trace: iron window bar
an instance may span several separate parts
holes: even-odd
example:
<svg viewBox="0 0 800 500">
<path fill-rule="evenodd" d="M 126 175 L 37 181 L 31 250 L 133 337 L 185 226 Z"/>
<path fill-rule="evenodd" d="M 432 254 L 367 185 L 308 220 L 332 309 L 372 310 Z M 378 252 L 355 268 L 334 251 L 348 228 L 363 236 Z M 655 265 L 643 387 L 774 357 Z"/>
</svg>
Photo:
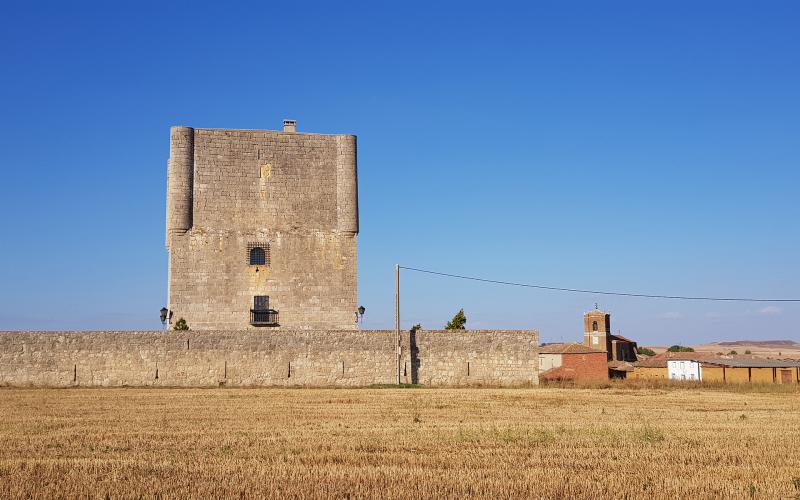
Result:
<svg viewBox="0 0 800 500">
<path fill-rule="evenodd" d="M 253 326 L 279 326 L 279 311 L 272 309 L 260 310 L 254 309 L 250 309 L 250 324 Z"/>
</svg>

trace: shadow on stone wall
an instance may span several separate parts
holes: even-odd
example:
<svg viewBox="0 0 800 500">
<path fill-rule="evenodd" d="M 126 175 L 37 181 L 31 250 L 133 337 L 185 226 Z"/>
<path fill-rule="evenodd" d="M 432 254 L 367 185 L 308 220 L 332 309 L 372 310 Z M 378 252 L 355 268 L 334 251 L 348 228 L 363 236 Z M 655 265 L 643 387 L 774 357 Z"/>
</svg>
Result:
<svg viewBox="0 0 800 500">
<path fill-rule="evenodd" d="M 419 349 L 417 345 L 417 332 L 413 330 L 410 334 L 410 348 L 411 370 L 411 384 L 419 384 L 419 370 L 420 364 L 419 353 Z"/>
</svg>

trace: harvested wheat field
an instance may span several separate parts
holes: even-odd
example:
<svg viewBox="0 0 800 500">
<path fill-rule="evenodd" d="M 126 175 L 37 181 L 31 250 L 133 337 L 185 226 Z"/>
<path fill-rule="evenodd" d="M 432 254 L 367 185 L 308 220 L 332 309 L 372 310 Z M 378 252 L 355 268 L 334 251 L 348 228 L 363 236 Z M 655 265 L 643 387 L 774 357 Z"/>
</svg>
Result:
<svg viewBox="0 0 800 500">
<path fill-rule="evenodd" d="M 0 498 L 39 497 L 347 497 L 652 497 L 722 497 L 791 498 L 800 494 L 800 396 L 796 393 L 748 393 L 678 389 L 530 389 L 124 389 L 0 390 Z"/>
</svg>

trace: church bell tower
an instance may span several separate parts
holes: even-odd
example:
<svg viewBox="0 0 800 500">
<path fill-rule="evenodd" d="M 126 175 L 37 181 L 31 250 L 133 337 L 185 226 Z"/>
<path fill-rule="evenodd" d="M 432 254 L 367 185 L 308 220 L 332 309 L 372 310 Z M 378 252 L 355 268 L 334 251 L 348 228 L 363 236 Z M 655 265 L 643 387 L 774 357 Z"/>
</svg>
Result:
<svg viewBox="0 0 800 500">
<path fill-rule="evenodd" d="M 610 314 L 598 309 L 596 304 L 595 309 L 584 314 L 584 345 L 591 348 L 603 351 L 608 352 L 611 332 L 610 319 Z"/>
</svg>

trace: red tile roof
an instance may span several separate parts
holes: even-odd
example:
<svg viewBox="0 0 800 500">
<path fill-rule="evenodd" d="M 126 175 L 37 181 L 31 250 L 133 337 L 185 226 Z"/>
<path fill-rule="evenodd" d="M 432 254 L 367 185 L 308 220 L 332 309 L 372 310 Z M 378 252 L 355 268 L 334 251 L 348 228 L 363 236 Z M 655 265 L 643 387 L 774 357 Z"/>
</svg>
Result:
<svg viewBox="0 0 800 500">
<path fill-rule="evenodd" d="M 713 353 L 697 352 L 664 352 L 645 359 L 641 359 L 635 363 L 635 367 L 652 368 L 667 368 L 667 360 L 699 360 L 714 357 Z"/>
<path fill-rule="evenodd" d="M 612 334 L 609 336 L 611 340 L 615 340 L 633 343 L 634 341 L 631 340 L 623 336 L 615 334 Z"/>
<path fill-rule="evenodd" d="M 635 363 L 634 367 L 651 368 L 667 368 L 667 360 L 684 361 L 698 361 L 704 365 L 749 368 L 790 368 L 800 366 L 800 360 L 784 359 L 783 360 L 762 358 L 751 356 L 721 357 L 712 353 L 704 352 L 678 352 L 674 353 L 666 352 L 652 357 L 648 359 L 643 359 Z"/>
<path fill-rule="evenodd" d="M 636 362 L 634 364 L 635 367 L 648 368 L 667 368 L 667 358 L 659 358 L 654 356 L 646 359 L 640 359 Z"/>
<path fill-rule="evenodd" d="M 542 380 L 574 379 L 576 372 L 574 369 L 568 369 L 562 366 L 558 366 L 545 371 L 539 374 L 539 378 Z"/>
<path fill-rule="evenodd" d="M 747 359 L 723 358 L 713 358 L 701 360 L 702 365 L 709 365 L 722 366 L 734 368 L 789 368 L 800 367 L 800 361 L 796 360 L 763 359 L 765 358 L 757 359 L 751 358 Z"/>
<path fill-rule="evenodd" d="M 546 345 L 540 348 L 540 353 L 545 354 L 577 354 L 600 353 L 606 353 L 602 351 L 588 347 L 582 344 L 576 343 L 560 343 L 558 344 L 552 344 Z"/>
<path fill-rule="evenodd" d="M 623 371 L 627 372 L 634 371 L 635 364 L 625 361 L 621 361 L 613 360 L 608 362 L 609 369 L 616 371 Z M 638 364 L 635 366 L 639 366 Z"/>
</svg>

